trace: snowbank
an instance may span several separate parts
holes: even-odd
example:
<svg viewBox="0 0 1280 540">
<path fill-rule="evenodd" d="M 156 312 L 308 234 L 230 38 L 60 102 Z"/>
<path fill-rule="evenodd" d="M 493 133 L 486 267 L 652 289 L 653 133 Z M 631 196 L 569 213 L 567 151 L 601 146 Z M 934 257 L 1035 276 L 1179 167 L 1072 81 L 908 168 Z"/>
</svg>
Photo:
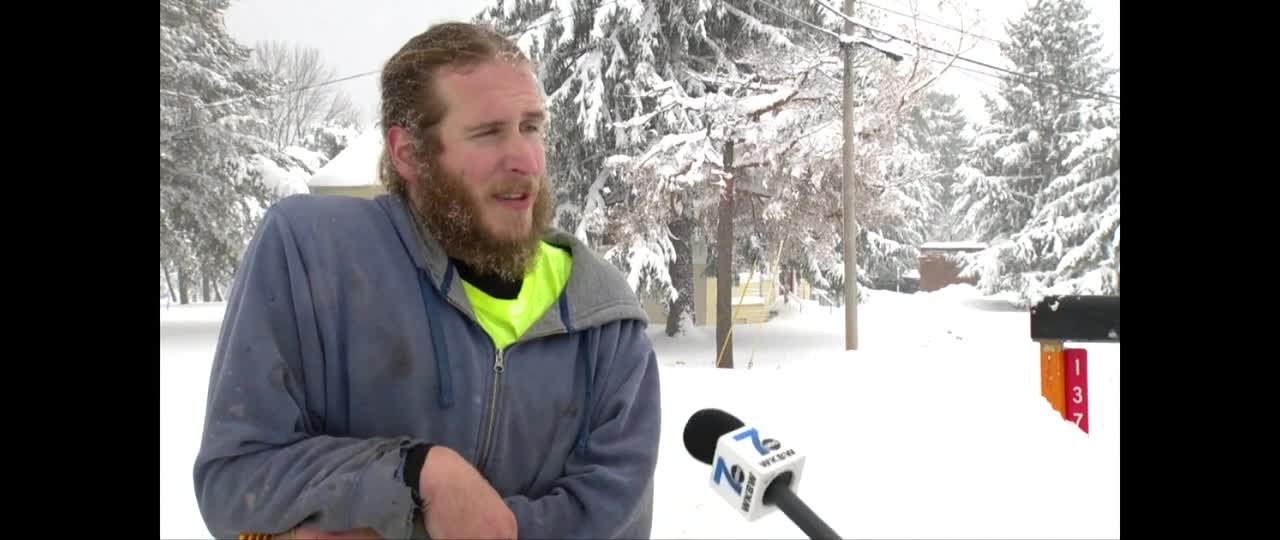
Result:
<svg viewBox="0 0 1280 540">
<path fill-rule="evenodd" d="M 1028 338 L 1027 313 L 979 311 L 960 299 L 975 297 L 971 286 L 958 286 L 931 294 L 902 294 L 875 290 L 859 309 L 860 350 L 843 351 L 843 309 L 790 303 L 769 323 L 734 326 L 734 357 L 738 370 L 714 369 L 714 328 L 691 327 L 688 335 L 669 339 L 658 326 L 650 329 L 661 365 L 663 426 L 656 484 L 653 538 L 804 538 L 782 513 L 748 524 L 709 488 L 712 469 L 688 456 L 682 444 L 682 430 L 690 414 L 707 406 L 726 410 L 809 455 L 799 495 L 844 538 L 1118 538 L 1120 533 L 1119 472 L 1119 345 L 1089 344 L 1090 434 L 1061 419 L 1039 395 L 1038 346 Z M 165 538 L 209 538 L 195 504 L 190 470 L 200 438 L 210 360 L 217 337 L 220 303 L 161 309 L 161 450 L 160 537 Z"/>
</svg>

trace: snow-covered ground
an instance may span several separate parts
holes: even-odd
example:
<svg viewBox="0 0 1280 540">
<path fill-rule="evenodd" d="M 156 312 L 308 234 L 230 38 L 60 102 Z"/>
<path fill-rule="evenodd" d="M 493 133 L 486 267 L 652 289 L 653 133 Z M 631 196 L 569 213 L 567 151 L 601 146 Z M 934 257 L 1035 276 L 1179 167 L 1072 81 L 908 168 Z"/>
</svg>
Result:
<svg viewBox="0 0 1280 540">
<path fill-rule="evenodd" d="M 705 406 L 724 409 L 808 455 L 799 495 L 844 538 L 1118 538 L 1120 534 L 1119 479 L 1119 345 L 1081 344 L 1088 352 L 1090 434 L 1061 419 L 1040 395 L 1037 345 L 1029 340 L 1027 312 L 992 309 L 1000 302 L 982 301 L 971 288 L 962 286 L 913 295 L 875 291 L 859 309 L 860 346 L 857 352 L 843 352 L 843 310 L 812 305 L 783 307 L 778 317 L 765 324 L 737 326 L 734 344 L 735 370 L 714 369 L 714 328 L 695 327 L 681 338 L 667 338 L 657 324 L 651 331 L 662 362 L 664 424 L 657 482 L 653 538 L 805 538 L 781 512 L 748 524 L 709 488 L 710 468 L 687 455 L 681 435 L 688 416 Z M 190 470 L 200 435 L 209 365 L 223 305 L 161 307 L 160 408 L 160 538 L 209 538 L 195 506 Z"/>
</svg>

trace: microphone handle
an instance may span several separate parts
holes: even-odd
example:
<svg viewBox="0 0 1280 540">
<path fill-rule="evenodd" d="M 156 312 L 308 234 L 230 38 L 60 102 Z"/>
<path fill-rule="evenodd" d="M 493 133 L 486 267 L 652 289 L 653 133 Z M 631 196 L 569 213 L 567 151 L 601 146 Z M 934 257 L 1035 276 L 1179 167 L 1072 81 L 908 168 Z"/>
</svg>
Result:
<svg viewBox="0 0 1280 540">
<path fill-rule="evenodd" d="M 764 496 L 764 503 L 775 505 L 786 515 L 811 539 L 832 540 L 840 540 L 840 536 L 824 522 L 790 489 L 792 473 L 788 471 L 775 478 L 766 489 Z"/>
</svg>

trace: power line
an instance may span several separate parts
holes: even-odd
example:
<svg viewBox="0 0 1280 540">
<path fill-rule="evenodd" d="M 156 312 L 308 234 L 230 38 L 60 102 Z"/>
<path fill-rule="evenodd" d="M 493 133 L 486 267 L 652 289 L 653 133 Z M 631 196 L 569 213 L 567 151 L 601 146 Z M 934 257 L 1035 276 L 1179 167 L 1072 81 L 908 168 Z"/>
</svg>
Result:
<svg viewBox="0 0 1280 540">
<path fill-rule="evenodd" d="M 1053 84 L 1066 93 L 1077 97 L 1092 98 L 1101 98 L 1118 103 L 1119 96 L 1081 89 L 1068 85 L 1044 80 L 1038 77 L 1016 72 L 967 58 L 962 55 L 953 55 L 960 60 L 1038 82 Z M 894 57 L 908 56 L 915 57 L 913 53 L 903 53 L 887 50 L 880 44 L 861 38 L 842 38 L 831 30 L 820 27 L 798 18 L 766 0 L 752 0 L 768 7 L 799 23 L 828 35 L 842 40 L 849 39 L 853 43 L 868 46 Z M 939 50 L 877 29 L 855 21 L 820 0 L 817 2 L 828 10 L 832 10 L 850 23 L 870 31 L 882 33 L 894 39 L 945 55 L 952 56 L 949 52 Z M 951 65 L 951 68 L 1005 80 L 1009 78 L 981 71 L 969 69 L 962 66 Z M 947 64 L 944 60 L 933 58 L 933 62 Z"/>
<path fill-rule="evenodd" d="M 1053 84 L 1061 89 L 1080 93 L 1089 94 L 1095 97 L 1114 100 L 1117 104 L 1121 100 L 1119 96 L 1088 90 L 1076 88 L 1066 84 L 1053 81 L 1049 81 L 1039 77 L 1006 69 L 983 62 L 970 59 L 961 55 L 949 53 L 915 41 L 897 36 L 891 33 L 880 30 L 855 20 L 831 6 L 822 0 L 816 0 L 818 4 L 836 14 L 848 23 L 872 32 L 877 32 L 888 36 L 899 41 L 930 51 L 955 57 L 959 60 L 991 69 L 1044 84 Z M 769 3 L 764 0 L 756 0 L 754 1 Z"/>
<path fill-rule="evenodd" d="M 999 91 L 1001 88 L 996 84 L 989 80 L 976 77 L 972 74 L 977 74 L 1003 81 L 1005 79 L 999 75 L 989 73 L 976 70 L 971 70 L 967 68 L 958 70 L 963 76 L 972 81 L 985 87 Z"/>
<path fill-rule="evenodd" d="M 924 23 L 958 32 L 965 36 L 970 36 L 993 43 L 1011 46 L 1009 42 L 992 38 L 977 34 L 940 22 L 935 22 L 930 18 L 923 15 L 912 15 L 881 6 L 865 0 L 862 2 L 871 7 L 890 13 L 919 20 Z"/>
<path fill-rule="evenodd" d="M 759 0 L 753 0 L 772 9 L 792 20 L 807 26 L 817 31 L 822 32 L 838 40 L 842 37 L 833 31 L 823 28 L 801 19 L 770 3 Z M 870 47 L 891 56 L 898 56 L 898 53 L 882 48 L 883 46 L 872 41 L 860 38 L 854 38 L 854 43 Z"/>
<path fill-rule="evenodd" d="M 792 20 L 796 21 L 813 29 L 826 34 L 837 39 L 841 38 L 840 35 L 831 30 L 823 28 L 803 20 L 768 2 L 765 2 L 761 0 L 753 0 L 762 4 Z"/>
<path fill-rule="evenodd" d="M 263 99 L 283 96 L 333 84 L 366 76 L 378 73 L 382 70 L 375 70 L 310 85 L 283 90 L 279 92 L 263 96 Z M 239 97 L 201 105 L 201 107 L 207 108 L 231 104 L 255 97 L 251 95 L 247 95 Z"/>
<path fill-rule="evenodd" d="M 300 92 L 380 73 L 382 69 L 378 69 L 296 88 L 287 89 L 265 96 L 267 98 L 277 97 Z M 576 16 L 576 12 L 565 16 L 555 18 L 527 27 L 514 35 L 519 36 L 531 30 L 559 21 L 570 19 Z M 200 105 L 206 108 L 226 105 L 249 99 L 255 96 L 241 96 L 241 97 Z M 590 11 L 593 13 L 604 7 L 616 4 L 621 0 L 612 0 L 612 1 L 600 4 Z"/>
<path fill-rule="evenodd" d="M 953 65 L 948 69 L 952 69 L 962 72 L 986 76 L 1000 81 L 1007 82 L 1012 81 L 1009 77 L 980 70 L 957 65 Z M 1081 98 L 1092 99 L 1098 99 L 1098 93 L 1083 93 L 1084 91 L 1078 90 L 1073 87 L 1066 87 L 1061 90 L 1066 94 Z M 939 64 L 947 64 L 949 60 L 935 57 L 926 57 L 929 61 Z M 998 86 L 993 85 L 989 83 L 985 83 L 988 87 L 1000 90 Z M 917 57 L 912 53 L 902 53 L 907 56 L 912 57 Z M 1118 103 L 1118 101 L 1106 100 L 1102 100 L 1114 103 Z"/>
<path fill-rule="evenodd" d="M 840 39 L 839 35 L 832 31 L 807 22 L 764 0 L 752 0 L 764 5 L 801 24 L 830 36 Z M 1083 98 L 1112 98 L 1111 101 L 1118 103 L 1119 97 L 1075 88 L 1068 85 L 1057 84 L 1064 93 Z M 869 46 L 894 57 L 906 56 L 915 58 L 916 54 L 906 52 L 902 53 L 886 50 L 880 45 L 868 40 L 860 38 L 851 38 L 853 43 Z M 1009 81 L 1011 78 L 987 72 L 956 65 L 951 65 L 949 69 L 982 75 L 1004 81 Z M 1033 79 L 1039 81 L 1040 79 L 1027 75 L 1009 71 L 965 58 L 957 54 L 957 59 L 961 59 L 987 67 Z M 929 57 L 934 63 L 945 64 L 950 62 L 939 58 Z M 952 54 L 927 47 L 921 47 L 950 56 Z M 891 35 L 889 36 L 904 41 L 908 41 Z M 825 72 L 819 71 L 822 75 L 826 76 Z M 873 31 L 880 31 L 873 28 L 869 28 Z"/>
<path fill-rule="evenodd" d="M 968 35 L 993 43 L 1010 47 L 1015 47 L 1012 42 L 976 34 L 945 24 L 925 15 L 919 15 L 918 18 L 923 22 L 961 33 L 963 35 Z M 906 17 L 913 17 L 911 15 L 880 6 L 871 2 L 864 0 L 863 3 L 869 6 L 891 13 Z M 1002 81 L 1007 79 L 1000 76 L 981 71 L 973 70 L 958 67 L 956 68 L 961 70 L 979 74 L 997 79 Z M 991 86 L 987 81 L 979 81 L 986 85 Z M 1110 95 L 1118 100 L 1119 96 Z"/>
</svg>

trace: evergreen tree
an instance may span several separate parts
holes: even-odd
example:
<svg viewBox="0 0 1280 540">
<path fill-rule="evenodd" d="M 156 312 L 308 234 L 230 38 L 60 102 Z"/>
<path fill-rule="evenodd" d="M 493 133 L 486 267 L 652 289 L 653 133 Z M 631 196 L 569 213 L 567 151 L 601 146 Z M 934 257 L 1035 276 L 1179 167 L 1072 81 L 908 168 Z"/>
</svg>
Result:
<svg viewBox="0 0 1280 540">
<path fill-rule="evenodd" d="M 266 98 L 280 87 L 268 74 L 246 68 L 250 53 L 229 36 L 221 18 L 230 0 L 161 0 L 160 9 L 160 255 L 162 273 L 175 275 L 181 303 L 190 302 L 192 288 L 199 282 L 203 301 L 217 300 L 232 273 L 260 212 L 274 197 L 261 180 L 254 158 L 259 155 L 289 161 L 255 133 L 263 132 L 261 119 L 267 105 Z"/>
<path fill-rule="evenodd" d="M 863 189 L 863 204 L 859 205 L 860 236 L 857 244 L 860 282 L 873 288 L 893 290 L 903 272 L 918 267 L 919 246 L 929 239 L 929 234 L 941 220 L 943 211 L 940 201 L 943 190 L 942 185 L 933 173 L 935 160 L 934 156 L 913 145 L 907 137 L 901 136 L 878 162 L 878 168 Z M 906 123 L 899 130 L 906 131 Z"/>
<path fill-rule="evenodd" d="M 954 186 L 961 233 L 993 244 L 986 251 L 967 257 L 965 275 L 977 276 L 984 291 L 1018 291 L 1027 301 L 1046 293 L 1075 292 L 1114 293 L 1114 256 L 1119 240 L 1119 105 L 1103 95 L 1112 72 L 1101 52 L 1101 32 L 1081 0 L 1040 0 L 1007 27 L 1011 42 L 1000 48 L 1015 70 L 1037 78 L 1008 77 L 1001 86 L 998 99 L 986 99 L 992 123 L 978 133 L 964 164 L 956 170 L 959 182 Z"/>
<path fill-rule="evenodd" d="M 928 160 L 928 176 L 940 189 L 938 200 L 942 210 L 938 218 L 926 235 L 930 241 L 945 241 L 954 240 L 958 221 L 949 210 L 954 206 L 955 198 L 952 187 L 956 182 L 955 169 L 962 164 L 965 150 L 969 143 L 966 133 L 969 125 L 956 95 L 931 91 L 924 94 L 919 105 L 911 110 L 904 135 L 910 147 L 924 154 Z"/>
</svg>

